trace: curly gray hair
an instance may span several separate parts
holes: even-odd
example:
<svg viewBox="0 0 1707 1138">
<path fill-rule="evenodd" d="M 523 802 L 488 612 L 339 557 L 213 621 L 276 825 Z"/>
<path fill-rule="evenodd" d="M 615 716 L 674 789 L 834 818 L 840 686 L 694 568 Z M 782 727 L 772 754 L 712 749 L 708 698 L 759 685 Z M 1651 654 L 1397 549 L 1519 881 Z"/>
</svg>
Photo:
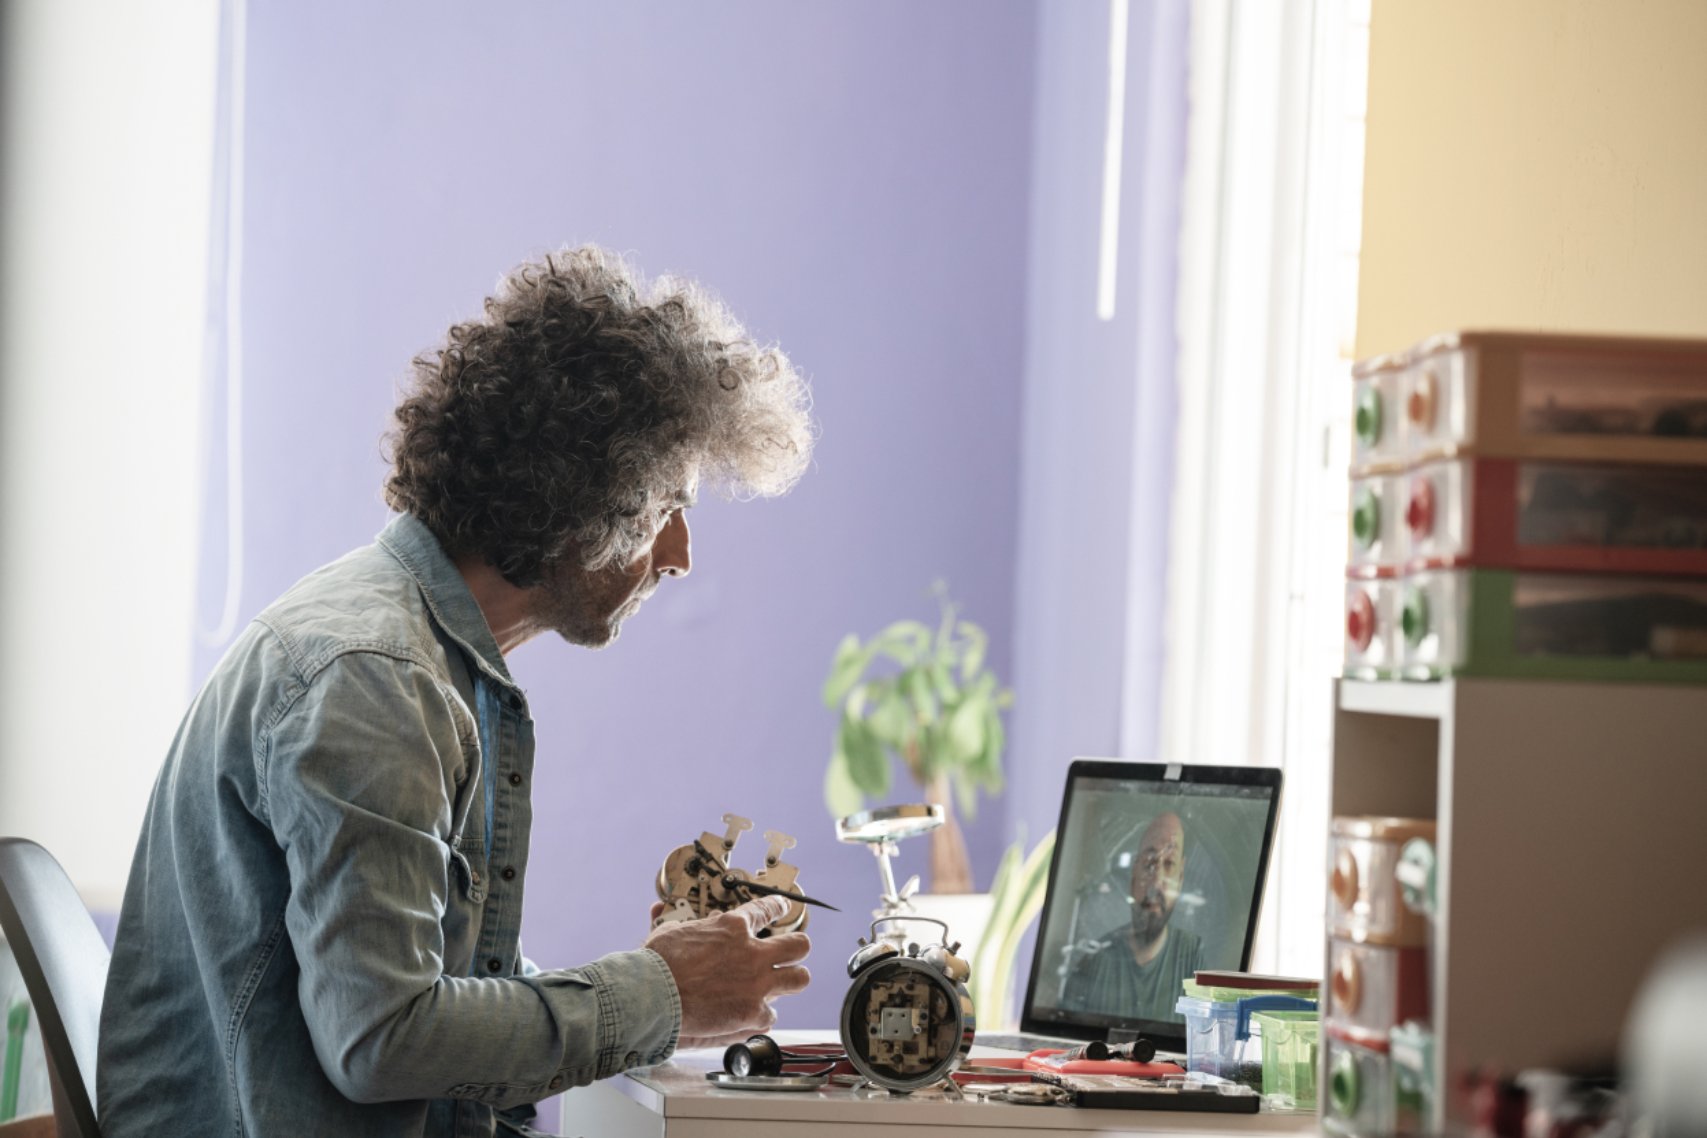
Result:
<svg viewBox="0 0 1707 1138">
<path fill-rule="evenodd" d="M 452 555 L 478 554 L 520 588 L 540 583 L 544 568 L 572 551 L 587 570 L 625 563 L 639 555 L 655 532 L 656 518 L 696 471 L 704 484 L 733 497 L 773 496 L 789 490 L 808 464 L 814 439 L 807 385 L 779 348 L 754 343 L 721 300 L 691 281 L 666 276 L 648 284 L 623 258 L 594 246 L 581 246 L 525 263 L 504 277 L 479 318 L 452 326 L 443 346 L 418 356 L 388 439 L 393 469 L 385 487 L 388 504 L 422 519 Z"/>
</svg>

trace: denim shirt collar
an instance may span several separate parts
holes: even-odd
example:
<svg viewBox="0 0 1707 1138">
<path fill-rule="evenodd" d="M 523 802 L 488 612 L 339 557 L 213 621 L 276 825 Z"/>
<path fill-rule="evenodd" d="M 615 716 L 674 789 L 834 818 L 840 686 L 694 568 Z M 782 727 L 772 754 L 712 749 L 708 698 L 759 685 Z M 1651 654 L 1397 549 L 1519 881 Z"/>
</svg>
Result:
<svg viewBox="0 0 1707 1138">
<path fill-rule="evenodd" d="M 377 541 L 401 563 L 417 582 L 430 612 L 444 631 L 464 649 L 468 657 L 505 687 L 519 693 L 519 687 L 509 673 L 502 654 L 484 616 L 466 582 L 429 528 L 412 514 L 403 513 L 394 518 L 378 536 Z"/>
</svg>

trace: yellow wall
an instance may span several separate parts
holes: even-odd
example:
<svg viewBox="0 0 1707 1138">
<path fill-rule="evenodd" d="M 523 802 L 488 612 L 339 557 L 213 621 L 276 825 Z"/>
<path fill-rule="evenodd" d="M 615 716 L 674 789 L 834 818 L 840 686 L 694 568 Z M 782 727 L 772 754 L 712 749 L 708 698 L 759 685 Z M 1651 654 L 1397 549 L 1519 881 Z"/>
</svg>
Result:
<svg viewBox="0 0 1707 1138">
<path fill-rule="evenodd" d="M 1707 0 L 1375 0 L 1371 30 L 1364 223 L 1357 345 L 1361 357 L 1403 347 L 1433 332 L 1466 326 L 1707 336 Z"/>
</svg>

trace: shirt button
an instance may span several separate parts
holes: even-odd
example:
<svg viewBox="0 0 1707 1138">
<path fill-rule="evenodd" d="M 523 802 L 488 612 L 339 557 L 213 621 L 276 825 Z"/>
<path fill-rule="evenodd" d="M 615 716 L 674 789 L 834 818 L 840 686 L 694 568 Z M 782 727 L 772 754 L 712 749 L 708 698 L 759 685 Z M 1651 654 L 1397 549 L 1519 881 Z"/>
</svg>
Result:
<svg viewBox="0 0 1707 1138">
<path fill-rule="evenodd" d="M 481 880 L 481 874 L 476 870 L 471 870 L 470 872 L 472 884 L 478 885 Z"/>
<path fill-rule="evenodd" d="M 508 777 L 509 781 L 512 786 L 519 786 L 522 782 L 522 776 L 517 772 L 511 772 Z"/>
<path fill-rule="evenodd" d="M 507 866 L 502 869 L 501 874 L 504 880 L 509 881 L 514 879 L 516 875 L 516 869 L 512 866 Z"/>
<path fill-rule="evenodd" d="M 630 1067 L 637 1066 L 640 1061 L 639 1053 L 630 1051 L 625 1058 L 625 1066 Z"/>
<path fill-rule="evenodd" d="M 490 958 L 487 963 L 487 970 L 491 973 L 495 974 L 501 971 L 503 966 L 501 961 L 497 958 Z"/>
<path fill-rule="evenodd" d="M 560 1076 L 555 1076 L 548 1081 L 548 1089 L 556 1090 L 562 1086 L 564 1079 Z"/>
</svg>

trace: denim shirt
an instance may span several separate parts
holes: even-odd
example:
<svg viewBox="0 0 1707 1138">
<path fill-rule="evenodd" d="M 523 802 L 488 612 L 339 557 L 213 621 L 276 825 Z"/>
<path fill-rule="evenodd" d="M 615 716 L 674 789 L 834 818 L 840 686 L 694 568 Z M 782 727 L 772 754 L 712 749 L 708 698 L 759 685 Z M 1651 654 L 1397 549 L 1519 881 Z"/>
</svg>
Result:
<svg viewBox="0 0 1707 1138">
<path fill-rule="evenodd" d="M 579 968 L 540 972 L 522 959 L 518 940 L 531 818 L 533 724 L 475 599 L 428 529 L 407 514 L 394 520 L 373 544 L 311 574 L 263 612 L 234 643 L 186 714 L 154 789 L 123 904 L 102 1012 L 97 1085 L 101 1126 L 108 1135 L 493 1135 L 495 1113 L 670 1055 L 680 1032 L 680 999 L 667 965 L 651 950 L 616 953 Z"/>
</svg>

